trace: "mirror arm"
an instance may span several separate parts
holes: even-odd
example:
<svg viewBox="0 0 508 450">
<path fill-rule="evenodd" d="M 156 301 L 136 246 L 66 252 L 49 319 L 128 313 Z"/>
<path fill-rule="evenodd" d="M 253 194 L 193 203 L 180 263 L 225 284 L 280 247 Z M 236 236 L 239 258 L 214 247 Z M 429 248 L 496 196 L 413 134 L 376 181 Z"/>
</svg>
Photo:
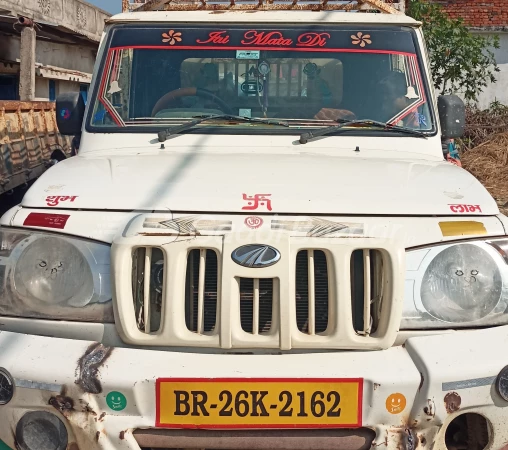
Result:
<svg viewBox="0 0 508 450">
<path fill-rule="evenodd" d="M 71 142 L 71 156 L 76 156 L 79 150 L 80 146 L 82 133 L 77 133 L 73 138 Z"/>
<path fill-rule="evenodd" d="M 442 150 L 445 161 L 446 160 L 449 154 L 449 146 L 450 140 L 448 139 L 442 139 Z"/>
</svg>

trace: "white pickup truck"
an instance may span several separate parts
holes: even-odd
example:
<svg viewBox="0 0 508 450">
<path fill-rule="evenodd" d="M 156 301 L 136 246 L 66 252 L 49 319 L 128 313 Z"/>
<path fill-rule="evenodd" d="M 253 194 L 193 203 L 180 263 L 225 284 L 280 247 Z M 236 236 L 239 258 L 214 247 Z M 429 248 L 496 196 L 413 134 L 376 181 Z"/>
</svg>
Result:
<svg viewBox="0 0 508 450">
<path fill-rule="evenodd" d="M 86 111 L 79 94 L 64 94 L 57 102 L 58 129 L 65 135 L 81 134 L 79 155 L 49 169 L 28 192 L 21 203 L 2 217 L 0 232 L 0 447 L 26 450 L 153 449 L 275 450 L 382 449 L 501 449 L 508 440 L 508 274 L 508 222 L 484 187 L 472 175 L 447 161 L 444 143 L 464 132 L 464 105 L 456 96 L 435 97 L 420 23 L 372 0 L 383 12 L 340 12 L 351 5 L 325 0 L 304 5 L 293 2 L 215 4 L 171 2 L 164 11 L 126 13 L 110 18 L 103 37 Z"/>
</svg>

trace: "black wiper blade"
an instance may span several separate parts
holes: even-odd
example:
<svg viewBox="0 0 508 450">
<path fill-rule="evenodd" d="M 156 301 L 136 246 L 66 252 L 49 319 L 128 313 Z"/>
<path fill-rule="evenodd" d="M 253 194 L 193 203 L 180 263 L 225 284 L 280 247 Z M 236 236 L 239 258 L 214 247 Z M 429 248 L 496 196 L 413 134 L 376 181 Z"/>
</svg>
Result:
<svg viewBox="0 0 508 450">
<path fill-rule="evenodd" d="M 289 123 L 285 121 L 280 121 L 276 119 L 255 118 L 244 116 L 240 116 L 224 114 L 223 115 L 209 116 L 211 115 L 203 116 L 196 116 L 193 118 L 206 119 L 226 119 L 234 121 L 234 120 L 255 123 L 262 123 L 272 125 L 276 125 L 280 126 L 289 127 Z"/>
<path fill-rule="evenodd" d="M 240 121 L 254 123 L 261 123 L 280 126 L 289 127 L 289 123 L 277 120 L 258 118 L 254 118 L 224 114 L 216 115 L 206 115 L 193 117 L 197 119 L 159 132 L 158 137 L 159 142 L 163 142 L 167 140 L 168 137 L 176 135 L 194 127 L 207 120 L 222 119 Z"/>
<path fill-rule="evenodd" d="M 427 139 L 427 134 L 422 132 L 408 128 L 368 119 L 364 120 L 356 120 L 350 121 L 339 119 L 340 124 L 339 125 L 324 127 L 312 132 L 303 133 L 300 137 L 299 142 L 302 144 L 306 144 L 309 140 L 320 136 L 324 136 L 332 133 L 345 127 L 355 125 L 364 125 L 379 128 L 388 131 L 395 131 Z"/>
</svg>

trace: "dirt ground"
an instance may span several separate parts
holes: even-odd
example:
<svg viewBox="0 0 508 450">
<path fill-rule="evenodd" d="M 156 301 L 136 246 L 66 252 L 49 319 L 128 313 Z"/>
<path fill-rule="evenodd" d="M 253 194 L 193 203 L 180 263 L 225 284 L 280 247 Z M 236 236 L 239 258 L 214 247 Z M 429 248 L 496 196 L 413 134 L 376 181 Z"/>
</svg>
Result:
<svg viewBox="0 0 508 450">
<path fill-rule="evenodd" d="M 507 201 L 502 203 L 503 202 L 498 202 L 499 208 L 502 214 L 508 216 L 508 199 Z"/>
</svg>

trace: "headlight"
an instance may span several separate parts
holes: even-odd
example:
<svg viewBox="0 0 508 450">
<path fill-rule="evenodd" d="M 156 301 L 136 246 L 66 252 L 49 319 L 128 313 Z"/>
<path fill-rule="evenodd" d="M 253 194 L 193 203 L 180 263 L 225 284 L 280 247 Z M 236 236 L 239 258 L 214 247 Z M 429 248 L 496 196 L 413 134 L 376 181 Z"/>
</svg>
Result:
<svg viewBox="0 0 508 450">
<path fill-rule="evenodd" d="M 82 321 L 113 322 L 110 280 L 110 245 L 99 244 L 80 239 L 40 232 L 0 228 L 0 315 Z"/>
<path fill-rule="evenodd" d="M 450 328 L 493 325 L 508 323 L 508 267 L 504 250 L 506 241 L 499 240 L 490 242 L 474 242 L 451 244 L 407 252 L 406 290 L 404 311 L 401 329 L 429 328 Z"/>
</svg>

